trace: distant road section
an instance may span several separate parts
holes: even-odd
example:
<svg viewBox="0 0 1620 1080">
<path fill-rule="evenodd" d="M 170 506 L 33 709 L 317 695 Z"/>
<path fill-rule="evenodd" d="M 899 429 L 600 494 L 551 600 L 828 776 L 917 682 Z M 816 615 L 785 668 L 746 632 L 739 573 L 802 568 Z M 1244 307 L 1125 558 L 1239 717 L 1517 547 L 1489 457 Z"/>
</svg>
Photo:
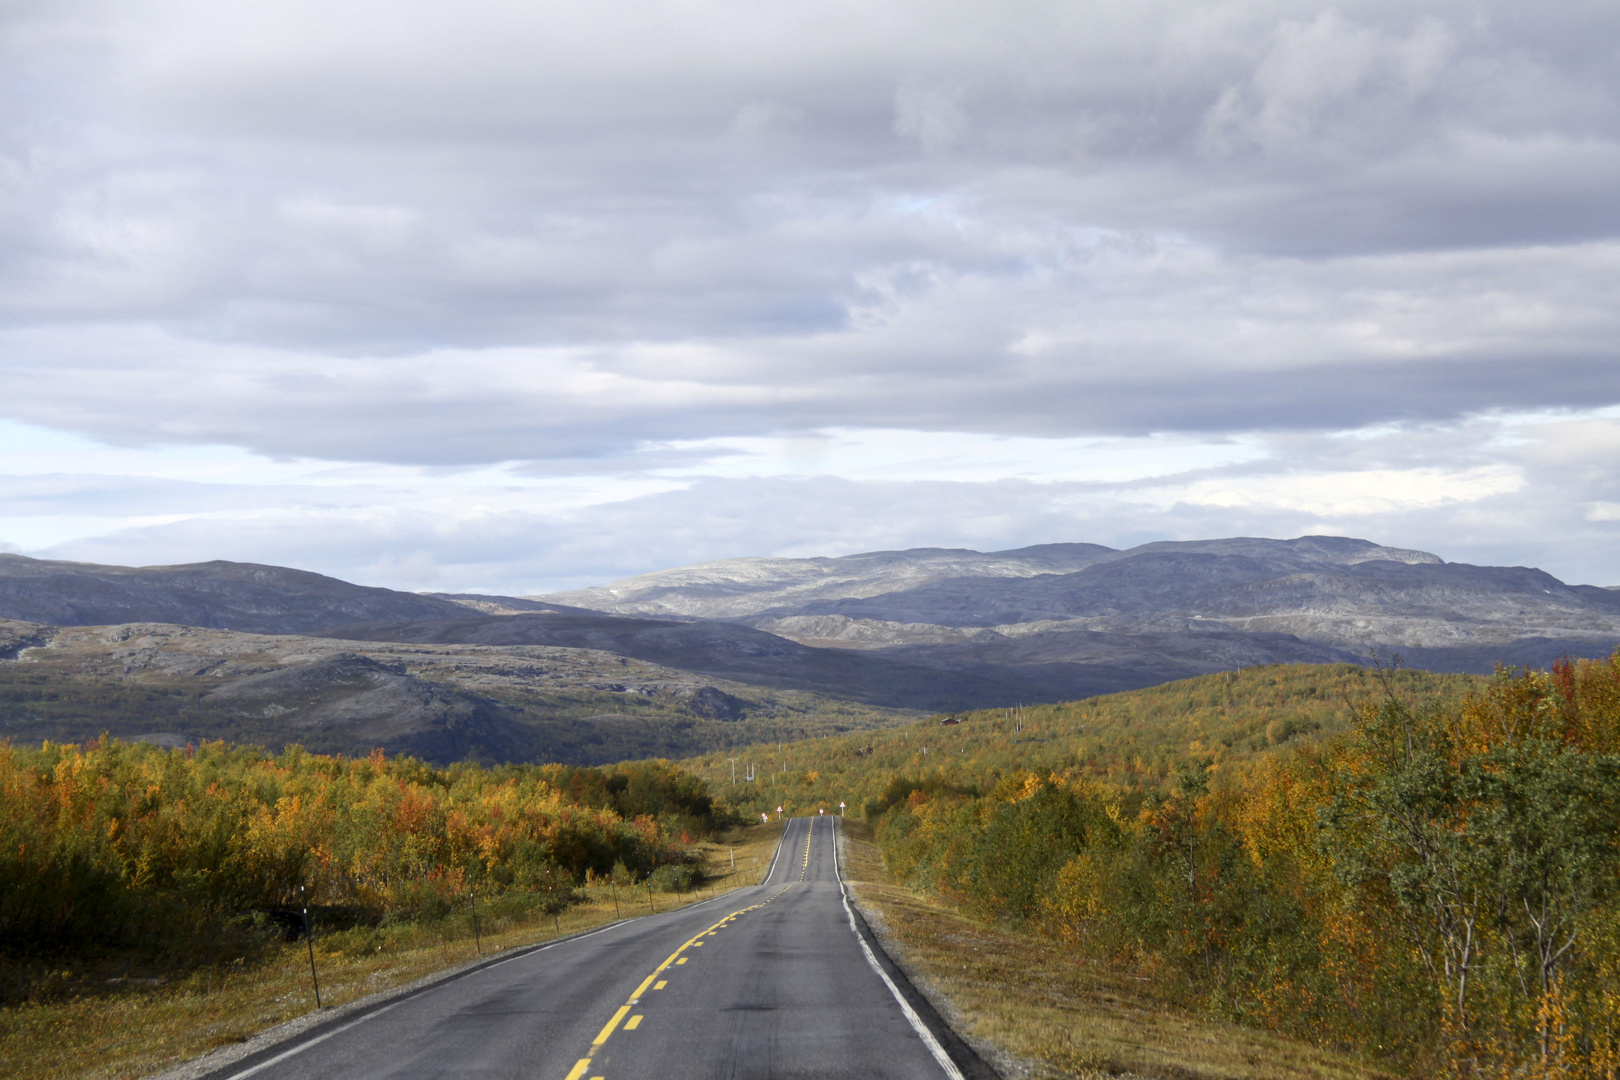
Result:
<svg viewBox="0 0 1620 1080">
<path fill-rule="evenodd" d="M 212 1074 L 209 1080 L 429 1080 L 440 1077 L 474 1080 L 708 1080 L 712 1078 L 884 1078 L 974 1080 L 995 1076 L 953 1036 L 865 939 L 844 897 L 836 855 L 837 818 L 817 817 L 789 821 L 766 883 L 667 914 L 637 919 L 497 963 L 260 1053 Z"/>
</svg>

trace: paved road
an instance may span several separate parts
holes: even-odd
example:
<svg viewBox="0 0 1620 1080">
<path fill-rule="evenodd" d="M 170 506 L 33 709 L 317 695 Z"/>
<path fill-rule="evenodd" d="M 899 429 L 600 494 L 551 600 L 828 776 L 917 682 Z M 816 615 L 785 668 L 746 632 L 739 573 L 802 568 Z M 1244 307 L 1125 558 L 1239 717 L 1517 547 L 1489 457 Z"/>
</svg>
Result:
<svg viewBox="0 0 1620 1080">
<path fill-rule="evenodd" d="M 268 1051 L 216 1072 L 217 1080 L 428 1080 L 439 1077 L 472 1080 L 708 1080 L 712 1078 L 885 1078 L 938 1080 L 963 1076 L 990 1075 L 940 1024 L 881 957 L 870 956 L 844 900 L 835 853 L 836 818 L 790 820 L 767 882 L 683 910 L 634 920 L 498 963 Z"/>
</svg>

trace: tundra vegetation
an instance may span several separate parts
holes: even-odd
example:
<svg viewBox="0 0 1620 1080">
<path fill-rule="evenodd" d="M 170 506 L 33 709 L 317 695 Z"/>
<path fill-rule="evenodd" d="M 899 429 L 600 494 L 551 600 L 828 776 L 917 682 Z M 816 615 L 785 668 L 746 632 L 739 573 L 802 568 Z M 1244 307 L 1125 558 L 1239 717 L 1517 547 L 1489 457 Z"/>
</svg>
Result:
<svg viewBox="0 0 1620 1080">
<path fill-rule="evenodd" d="M 686 890 L 701 874 L 687 845 L 727 823 L 702 781 L 658 761 L 603 769 L 565 766 L 431 767 L 410 758 L 320 756 L 293 747 L 279 755 L 217 743 L 177 750 L 103 739 L 83 746 L 0 747 L 0 957 L 7 1000 L 41 999 L 86 970 L 252 964 L 273 952 L 279 939 L 302 933 L 308 906 L 325 948 L 373 952 L 428 925 L 469 921 L 481 909 L 486 928 L 542 918 L 548 923 L 599 885 Z"/>
<path fill-rule="evenodd" d="M 1620 659 L 1566 663 L 1547 671 L 1503 672 L 1463 701 L 1408 698 L 1395 690 L 1355 707 L 1344 730 L 1328 738 L 1216 768 L 1212 755 L 1188 752 L 1161 785 L 1095 779 L 1086 768 L 1009 771 L 977 787 L 934 775 L 896 776 L 866 809 L 890 870 L 992 920 L 1016 923 L 1070 945 L 1077 954 L 1143 971 L 1220 1016 L 1353 1049 L 1416 1075 L 1470 1077 L 1615 1077 L 1620 1065 Z"/>
<path fill-rule="evenodd" d="M 622 881 L 679 891 L 699 872 L 688 845 L 743 816 L 848 811 L 866 818 L 889 873 L 999 935 L 1024 936 L 1041 965 L 1119 973 L 1156 1000 L 1418 1076 L 1610 1078 L 1620 1069 L 1620 654 L 1483 678 L 1337 665 L 1270 665 L 1068 704 L 954 714 L 899 728 L 748 748 L 679 763 L 645 762 L 608 768 L 431 766 L 409 759 L 323 757 L 294 749 L 278 756 L 214 744 L 176 751 L 115 742 L 0 750 L 0 955 L 13 1008 L 83 989 L 87 958 L 137 971 L 161 954 L 206 971 L 287 957 L 277 934 L 307 897 L 317 912 L 322 964 L 468 920 L 475 896 L 487 927 L 551 919 Z M 1020 970 L 1003 964 L 992 975 L 1017 984 Z"/>
</svg>

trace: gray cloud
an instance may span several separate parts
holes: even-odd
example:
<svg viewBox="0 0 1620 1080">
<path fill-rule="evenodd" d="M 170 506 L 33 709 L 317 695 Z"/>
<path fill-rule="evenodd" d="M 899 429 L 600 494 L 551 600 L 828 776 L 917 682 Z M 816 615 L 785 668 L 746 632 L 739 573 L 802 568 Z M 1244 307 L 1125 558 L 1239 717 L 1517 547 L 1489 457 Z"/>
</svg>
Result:
<svg viewBox="0 0 1620 1080">
<path fill-rule="evenodd" d="M 1159 0 L 1139 4 L 850 2 L 694 8 L 661 0 L 390 6 L 298 0 L 269 6 L 170 0 L 9 4 L 0 30 L 0 415 L 129 447 L 222 444 L 273 457 L 462 468 L 509 461 L 520 478 L 725 472 L 714 437 L 791 437 L 833 428 L 1063 437 L 1199 431 L 1266 438 L 1275 455 L 1231 483 L 1292 471 L 1330 473 L 1355 454 L 1329 433 L 1395 424 L 1405 455 L 1513 409 L 1588 409 L 1620 401 L 1620 200 L 1619 11 L 1601 5 Z M 257 539 L 216 517 L 116 531 L 75 551 L 243 546 L 268 558 L 330 558 L 354 570 L 511 582 L 646 567 L 659 513 L 680 521 L 668 558 L 784 549 L 811 535 L 834 548 L 924 541 L 956 512 L 997 545 L 1091 529 L 1088 539 L 1306 527 L 1303 511 L 1135 505 L 1087 488 L 1077 517 L 1053 487 L 740 479 L 729 473 L 682 490 L 600 501 L 591 510 L 501 510 L 488 554 L 431 524 L 437 516 L 368 491 L 321 497 L 368 507 L 361 539 L 272 527 Z M 1613 466 L 1601 460 L 1569 480 L 1467 502 L 1508 536 L 1515 513 L 1560 530 L 1565 551 L 1612 536 Z M 17 514 L 191 514 L 197 490 L 89 479 L 12 490 Z M 1415 538 L 1467 536 L 1461 505 L 1416 510 Z M 770 501 L 778 532 L 693 508 Z M 1445 468 L 1504 461 L 1465 439 Z M 1346 520 L 1346 527 L 1408 528 L 1392 510 Z M 847 509 L 873 522 L 845 535 L 824 520 Z M 1546 551 L 1528 532 L 1510 545 L 1467 550 Z"/>
</svg>

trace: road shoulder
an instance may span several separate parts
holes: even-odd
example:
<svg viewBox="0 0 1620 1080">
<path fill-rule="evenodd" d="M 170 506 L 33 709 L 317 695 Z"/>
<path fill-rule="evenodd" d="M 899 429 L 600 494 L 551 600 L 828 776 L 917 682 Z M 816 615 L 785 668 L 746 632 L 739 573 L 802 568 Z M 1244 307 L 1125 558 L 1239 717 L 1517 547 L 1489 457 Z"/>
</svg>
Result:
<svg viewBox="0 0 1620 1080">
<path fill-rule="evenodd" d="M 549 947 L 612 928 L 627 920 L 620 920 L 603 926 L 553 939 L 542 944 L 514 947 L 425 975 L 409 983 L 388 989 L 336 1006 L 305 1014 L 258 1033 L 243 1042 L 231 1044 L 149 1076 L 145 1080 L 197 1080 L 226 1072 L 233 1066 L 318 1038 L 324 1033 L 357 1021 L 393 1003 L 470 974 Z"/>
<path fill-rule="evenodd" d="M 1353 1059 L 1294 1040 L 1197 1016 L 1151 996 L 1142 977 L 1107 969 L 1045 939 L 984 924 L 935 899 L 901 885 L 888 874 L 863 822 L 841 831 L 844 874 L 853 898 L 887 954 L 953 1030 L 1008 1080 L 1045 1080 L 1058 1077 L 1092 1080 L 1386 1080 L 1389 1076 Z"/>
</svg>

